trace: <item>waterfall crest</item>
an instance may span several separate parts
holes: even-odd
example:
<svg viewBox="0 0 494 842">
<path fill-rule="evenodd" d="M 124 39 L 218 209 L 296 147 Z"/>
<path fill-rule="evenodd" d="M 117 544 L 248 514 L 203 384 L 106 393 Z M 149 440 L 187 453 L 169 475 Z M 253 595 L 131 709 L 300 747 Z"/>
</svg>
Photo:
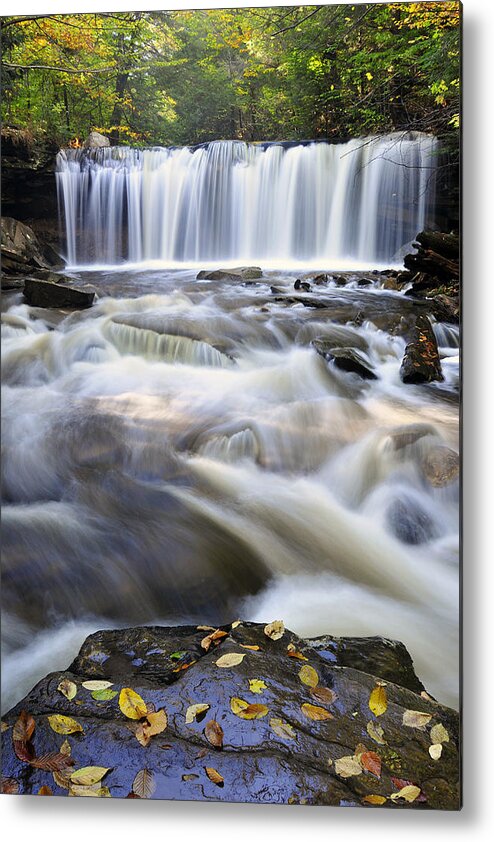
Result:
<svg viewBox="0 0 494 842">
<path fill-rule="evenodd" d="M 430 222 L 434 204 L 434 187 L 438 142 L 431 135 L 401 133 L 352 140 L 341 144 L 318 142 L 298 144 L 248 144 L 242 141 L 217 141 L 198 147 L 137 149 L 122 147 L 91 149 L 64 149 L 58 154 L 56 175 L 60 209 L 65 225 L 66 255 L 69 265 L 161 262 L 165 264 L 262 260 L 284 264 L 319 261 L 328 265 L 342 259 L 371 263 L 388 262 Z"/>
</svg>

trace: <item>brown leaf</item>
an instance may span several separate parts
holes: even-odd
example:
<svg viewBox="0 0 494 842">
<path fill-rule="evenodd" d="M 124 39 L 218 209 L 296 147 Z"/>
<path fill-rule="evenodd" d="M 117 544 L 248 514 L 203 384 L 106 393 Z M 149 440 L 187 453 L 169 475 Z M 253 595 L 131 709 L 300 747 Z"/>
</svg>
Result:
<svg viewBox="0 0 494 842">
<path fill-rule="evenodd" d="M 19 784 L 17 780 L 11 777 L 2 777 L 1 788 L 1 792 L 5 794 L 17 794 L 19 791 Z"/>
<path fill-rule="evenodd" d="M 263 718 L 268 712 L 268 706 L 261 704 L 250 704 L 236 697 L 231 697 L 231 711 L 240 718 L 250 720 Z"/>
<path fill-rule="evenodd" d="M 360 757 L 360 762 L 364 769 L 369 772 L 376 777 L 380 779 L 381 773 L 381 759 L 377 753 L 370 751 L 365 751 Z"/>
<path fill-rule="evenodd" d="M 291 642 L 287 647 L 287 652 L 288 656 L 299 660 L 306 661 L 309 659 L 304 656 L 301 652 L 297 651 L 295 645 Z"/>
<path fill-rule="evenodd" d="M 215 769 L 211 767 L 205 767 L 205 770 L 208 777 L 213 783 L 220 787 L 224 787 L 224 779 L 222 775 Z"/>
<path fill-rule="evenodd" d="M 362 799 L 362 803 L 376 805 L 381 805 L 386 802 L 387 798 L 383 796 L 375 794 L 371 794 L 366 796 Z"/>
<path fill-rule="evenodd" d="M 69 790 L 70 778 L 72 770 L 68 768 L 60 771 L 53 771 L 53 777 L 55 784 L 61 788 Z"/>
<path fill-rule="evenodd" d="M 151 770 L 144 768 L 137 773 L 132 784 L 132 792 L 140 798 L 150 798 L 155 791 L 156 785 L 153 772 Z"/>
<path fill-rule="evenodd" d="M 223 741 L 224 733 L 222 727 L 214 720 L 210 720 L 206 725 L 204 730 L 206 738 L 210 744 L 216 748 L 221 749 L 223 745 Z"/>
<path fill-rule="evenodd" d="M 259 651 L 260 649 L 261 648 L 257 645 L 253 645 L 241 644 L 242 643 L 238 644 L 243 648 L 253 651 Z"/>
<path fill-rule="evenodd" d="M 414 710 L 404 710 L 402 721 L 404 726 L 415 728 L 421 730 L 425 730 L 425 726 L 428 724 L 432 717 L 432 714 Z"/>
<path fill-rule="evenodd" d="M 196 760 L 204 758 L 208 753 L 208 749 L 201 749 L 195 757 Z"/>
<path fill-rule="evenodd" d="M 18 759 L 22 761 L 22 762 L 31 763 L 35 756 L 34 748 L 31 742 L 26 742 L 18 740 L 13 740 L 14 751 Z"/>
<path fill-rule="evenodd" d="M 335 693 L 330 688 L 324 687 L 319 686 L 311 688 L 310 692 L 311 696 L 320 702 L 324 704 L 331 704 L 335 701 L 337 697 Z"/>
<path fill-rule="evenodd" d="M 269 720 L 269 724 L 272 729 L 277 735 L 283 739 L 296 739 L 296 733 L 293 727 L 288 723 L 278 718 L 273 718 Z"/>
<path fill-rule="evenodd" d="M 228 634 L 225 630 L 216 629 L 210 634 L 203 638 L 201 642 L 201 646 L 205 651 L 209 651 L 210 647 L 213 642 L 217 643 L 223 638 L 228 636 Z"/>
<path fill-rule="evenodd" d="M 50 787 L 46 785 L 42 785 L 38 791 L 38 795 L 43 796 L 51 796 L 54 794 L 53 793 Z"/>
<path fill-rule="evenodd" d="M 152 736 L 162 733 L 166 728 L 168 722 L 166 712 L 162 709 L 158 710 L 160 711 L 148 713 L 145 719 L 139 722 L 136 729 L 136 737 L 140 744 L 147 747 Z"/>
<path fill-rule="evenodd" d="M 370 737 L 376 742 L 381 745 L 385 745 L 386 741 L 384 738 L 384 731 L 382 727 L 373 721 L 369 721 L 367 724 L 366 729 Z"/>
<path fill-rule="evenodd" d="M 35 758 L 29 762 L 33 767 L 52 772 L 60 771 L 74 765 L 74 760 L 66 754 L 59 752 L 50 752 Z"/>
<path fill-rule="evenodd" d="M 323 708 L 318 706 L 313 705 L 309 703 L 303 703 L 301 707 L 302 712 L 305 716 L 314 721 L 320 721 L 327 720 L 335 718 L 330 712 Z"/>
<path fill-rule="evenodd" d="M 13 728 L 12 738 L 14 741 L 25 742 L 30 741 L 35 729 L 35 721 L 33 717 L 24 710 L 22 710 Z"/>
</svg>

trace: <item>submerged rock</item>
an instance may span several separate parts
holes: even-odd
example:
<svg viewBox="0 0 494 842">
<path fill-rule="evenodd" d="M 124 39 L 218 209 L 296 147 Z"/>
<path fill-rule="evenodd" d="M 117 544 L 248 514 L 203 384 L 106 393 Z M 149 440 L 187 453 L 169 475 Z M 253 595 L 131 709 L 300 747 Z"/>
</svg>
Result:
<svg viewBox="0 0 494 842">
<path fill-rule="evenodd" d="M 24 298 L 29 305 L 37 307 L 46 308 L 86 309 L 92 306 L 96 293 L 93 287 L 79 288 L 68 285 L 40 279 L 36 278 L 26 278 L 24 288 Z"/>
<path fill-rule="evenodd" d="M 36 794 L 45 786 L 55 795 L 93 795 L 105 797 L 146 797 L 168 799 L 354 806 L 373 804 L 392 808 L 459 810 L 458 715 L 430 698 L 364 669 L 386 659 L 394 646 L 394 660 L 404 662 L 405 681 L 411 674 L 403 645 L 367 638 L 359 649 L 358 639 L 322 638 L 306 642 L 287 630 L 269 637 L 262 625 L 238 622 L 215 630 L 208 626 L 150 627 L 99 632 L 87 638 L 77 658 L 66 671 L 49 674 L 3 718 L 3 791 Z M 33 718 L 24 740 L 13 742 L 13 729 L 22 712 Z M 100 766 L 102 781 L 77 783 L 80 768 Z M 339 656 L 358 666 L 336 666 L 324 656 L 334 645 Z M 443 746 L 438 759 L 431 757 L 432 727 Z M 379 691 L 381 707 L 373 713 L 371 695 Z M 104 693 L 82 683 L 103 680 Z M 420 711 L 420 723 L 409 725 L 411 712 Z M 398 796 L 406 785 L 413 801 Z"/>
<path fill-rule="evenodd" d="M 316 351 L 328 361 L 334 364 L 336 368 L 348 372 L 354 373 L 365 379 L 378 379 L 369 361 L 365 355 L 351 347 L 337 346 L 332 345 L 330 340 L 322 339 L 314 339 L 312 344 Z"/>
<path fill-rule="evenodd" d="M 255 280 L 262 277 L 262 269 L 259 267 L 240 267 L 229 270 L 221 269 L 209 271 L 207 270 L 201 270 L 196 277 L 197 280 L 223 280 L 228 281 Z"/>
<path fill-rule="evenodd" d="M 396 537 L 404 543 L 412 545 L 416 545 L 424 543 L 435 537 L 435 531 L 433 521 L 424 509 L 418 505 L 415 501 L 407 497 L 408 498 L 394 500 L 387 510 L 386 519 L 389 527 Z"/>
<path fill-rule="evenodd" d="M 409 332 L 408 342 L 400 370 L 400 375 L 403 382 L 409 384 L 419 384 L 434 381 L 440 381 L 444 379 L 441 368 L 436 339 L 430 321 L 426 315 L 421 314 L 416 317 L 415 325 Z"/>
<path fill-rule="evenodd" d="M 454 482 L 458 478 L 460 469 L 460 462 L 458 453 L 445 445 L 436 445 L 429 450 L 422 459 L 421 466 L 422 472 L 427 481 L 434 487 L 444 487 Z"/>
</svg>

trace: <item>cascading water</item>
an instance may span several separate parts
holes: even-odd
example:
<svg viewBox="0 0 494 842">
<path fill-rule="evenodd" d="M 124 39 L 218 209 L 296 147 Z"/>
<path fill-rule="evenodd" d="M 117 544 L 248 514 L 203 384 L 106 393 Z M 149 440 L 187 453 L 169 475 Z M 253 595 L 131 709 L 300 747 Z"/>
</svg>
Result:
<svg viewBox="0 0 494 842">
<path fill-rule="evenodd" d="M 161 262 L 168 265 L 252 260 L 282 264 L 318 262 L 332 267 L 341 260 L 372 263 L 393 261 L 398 251 L 429 223 L 434 203 L 434 182 L 438 145 L 433 137 L 422 134 L 395 134 L 359 139 L 342 144 L 319 142 L 295 145 L 271 144 L 253 145 L 238 141 L 217 141 L 198 148 L 107 148 L 91 150 L 67 149 L 58 153 L 56 177 L 65 226 L 68 265 Z"/>
</svg>

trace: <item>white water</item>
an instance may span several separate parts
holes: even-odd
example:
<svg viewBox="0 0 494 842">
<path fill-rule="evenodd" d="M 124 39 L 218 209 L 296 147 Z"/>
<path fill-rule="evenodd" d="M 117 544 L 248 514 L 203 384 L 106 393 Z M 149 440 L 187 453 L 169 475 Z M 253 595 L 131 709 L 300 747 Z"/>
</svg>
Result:
<svg viewBox="0 0 494 842">
<path fill-rule="evenodd" d="M 418 675 L 439 700 L 456 706 L 458 682 L 458 481 L 439 489 L 428 484 L 423 472 L 424 459 L 438 445 L 459 446 L 456 403 L 458 329 L 452 326 L 435 326 L 446 379 L 440 390 L 402 385 L 398 374 L 405 341 L 374 324 L 411 306 L 406 299 L 377 289 L 323 287 L 317 293 L 329 310 L 319 311 L 273 301 L 270 283 L 292 291 L 296 274 L 270 276 L 253 288 L 237 284 L 197 283 L 193 272 L 109 275 L 99 283 L 130 284 L 138 298 L 102 297 L 91 310 L 66 317 L 53 331 L 34 309 L 15 303 L 4 316 L 3 356 L 4 630 L 4 704 L 13 704 L 47 671 L 66 667 L 89 630 L 148 622 L 258 620 L 281 618 L 298 634 L 375 634 L 402 639 L 413 656 Z M 379 377 L 369 382 L 329 366 L 309 344 L 315 336 L 332 337 L 363 352 Z M 417 440 L 396 444 L 412 425 L 420 425 Z M 353 324 L 357 311 L 366 317 Z"/>
<path fill-rule="evenodd" d="M 70 266 L 157 262 L 167 266 L 262 261 L 264 266 L 322 263 L 328 265 L 393 263 L 399 253 L 431 219 L 434 202 L 434 173 L 437 161 L 437 141 L 431 136 L 415 133 L 356 139 L 343 144 L 312 143 L 287 147 L 281 144 L 253 145 L 238 141 L 218 141 L 199 148 L 157 148 L 144 150 L 125 148 L 60 151 L 57 160 L 57 183 L 65 227 L 67 259 Z"/>
</svg>

